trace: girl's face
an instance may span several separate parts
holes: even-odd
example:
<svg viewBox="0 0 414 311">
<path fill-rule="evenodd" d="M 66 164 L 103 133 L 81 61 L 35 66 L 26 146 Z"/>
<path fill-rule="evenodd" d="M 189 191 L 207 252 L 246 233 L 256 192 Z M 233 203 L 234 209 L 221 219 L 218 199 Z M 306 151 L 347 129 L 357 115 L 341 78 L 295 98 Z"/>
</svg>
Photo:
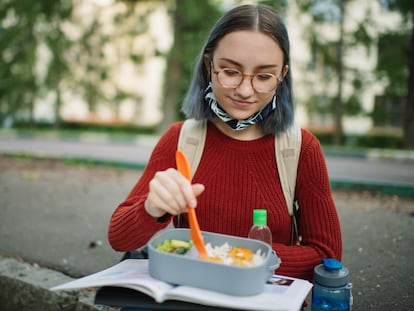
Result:
<svg viewBox="0 0 414 311">
<path fill-rule="evenodd" d="M 277 43 L 269 36 L 259 32 L 251 31 L 234 31 L 224 36 L 219 42 L 214 52 L 212 59 L 205 58 L 205 62 L 206 68 L 210 73 L 213 91 L 218 101 L 224 110 L 233 118 L 239 120 L 246 119 L 267 105 L 274 95 L 277 86 L 288 70 L 288 66 L 283 66 L 284 57 L 281 49 Z M 240 84 L 236 86 L 230 86 L 223 82 L 223 77 L 228 78 L 236 74 L 242 77 Z M 264 80 L 273 81 L 266 84 L 275 85 L 270 91 L 268 87 L 263 87 Z M 226 70 L 220 74 L 218 73 L 224 69 Z"/>
</svg>

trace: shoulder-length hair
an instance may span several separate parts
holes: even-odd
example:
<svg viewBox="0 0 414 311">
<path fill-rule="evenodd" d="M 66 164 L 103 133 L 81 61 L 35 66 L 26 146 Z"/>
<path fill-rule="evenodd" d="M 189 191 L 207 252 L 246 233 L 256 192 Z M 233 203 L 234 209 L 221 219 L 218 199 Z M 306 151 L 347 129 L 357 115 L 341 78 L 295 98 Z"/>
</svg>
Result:
<svg viewBox="0 0 414 311">
<path fill-rule="evenodd" d="M 293 123 L 294 117 L 294 108 L 292 94 L 290 62 L 289 51 L 290 47 L 287 29 L 278 13 L 270 7 L 263 5 L 243 5 L 234 8 L 221 17 L 216 23 L 212 29 L 202 49 L 197 58 L 193 74 L 192 81 L 183 102 L 182 110 L 187 118 L 202 119 L 213 119 L 213 113 L 208 105 L 204 100 L 204 91 L 208 84 L 210 79 L 204 60 L 205 56 L 212 58 L 214 52 L 220 40 L 227 34 L 235 31 L 244 30 L 249 30 L 258 31 L 271 37 L 280 47 L 283 52 L 284 60 L 283 68 L 288 65 L 289 69 L 283 80 L 277 87 L 276 91 L 277 108 L 264 120 L 259 123 L 259 126 L 267 133 L 277 134 L 287 129 Z"/>
</svg>

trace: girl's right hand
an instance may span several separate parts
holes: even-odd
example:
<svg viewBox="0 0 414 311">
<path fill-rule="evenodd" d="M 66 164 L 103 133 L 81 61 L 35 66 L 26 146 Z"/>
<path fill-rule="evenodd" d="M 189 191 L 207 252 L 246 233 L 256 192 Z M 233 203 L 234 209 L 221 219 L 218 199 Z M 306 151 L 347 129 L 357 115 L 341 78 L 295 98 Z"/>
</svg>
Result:
<svg viewBox="0 0 414 311">
<path fill-rule="evenodd" d="M 167 213 L 172 215 L 176 215 L 187 212 L 187 206 L 194 208 L 197 206 L 197 201 L 196 197 L 200 195 L 205 189 L 204 185 L 200 184 L 192 184 L 177 170 L 173 168 L 170 168 L 164 171 L 160 171 L 155 174 L 153 179 L 149 182 L 149 191 L 147 199 L 145 203 L 145 209 L 149 215 L 156 219 Z"/>
</svg>

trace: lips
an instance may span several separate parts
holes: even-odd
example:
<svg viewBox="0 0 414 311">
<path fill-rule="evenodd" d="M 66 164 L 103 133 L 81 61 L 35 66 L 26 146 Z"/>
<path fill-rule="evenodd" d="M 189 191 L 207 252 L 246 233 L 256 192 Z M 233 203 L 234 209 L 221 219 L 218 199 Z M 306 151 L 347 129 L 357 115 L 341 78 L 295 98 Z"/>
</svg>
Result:
<svg viewBox="0 0 414 311">
<path fill-rule="evenodd" d="M 253 104 L 255 103 L 253 102 L 248 101 L 244 101 L 233 99 L 231 99 L 233 104 L 234 105 L 238 107 L 245 108 L 245 107 L 249 107 Z"/>
</svg>

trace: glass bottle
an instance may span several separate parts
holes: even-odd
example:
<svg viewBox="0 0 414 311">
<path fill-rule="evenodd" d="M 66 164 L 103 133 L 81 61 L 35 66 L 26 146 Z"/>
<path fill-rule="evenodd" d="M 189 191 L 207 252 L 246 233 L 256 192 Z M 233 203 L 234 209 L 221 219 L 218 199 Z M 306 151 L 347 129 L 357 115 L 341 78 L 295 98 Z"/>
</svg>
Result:
<svg viewBox="0 0 414 311">
<path fill-rule="evenodd" d="M 270 245 L 272 245 L 272 235 L 270 230 L 268 226 L 267 225 L 267 210 L 263 209 L 257 209 L 253 210 L 253 225 L 250 230 L 248 234 L 248 238 L 259 240 L 264 242 Z"/>
</svg>

